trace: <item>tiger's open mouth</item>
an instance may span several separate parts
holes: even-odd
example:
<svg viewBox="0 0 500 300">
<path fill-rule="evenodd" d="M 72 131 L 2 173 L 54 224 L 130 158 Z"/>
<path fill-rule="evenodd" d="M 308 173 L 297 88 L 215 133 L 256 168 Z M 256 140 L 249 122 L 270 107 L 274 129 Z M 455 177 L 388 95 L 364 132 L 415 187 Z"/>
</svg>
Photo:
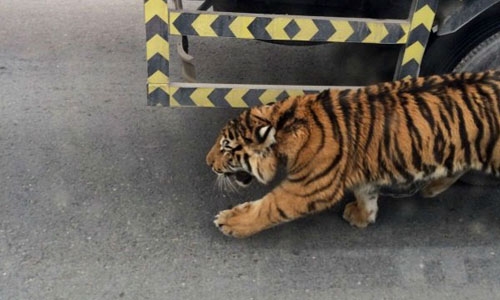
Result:
<svg viewBox="0 0 500 300">
<path fill-rule="evenodd" d="M 248 185 L 251 181 L 253 177 L 252 175 L 244 171 L 238 171 L 234 173 L 226 173 L 226 175 L 233 176 L 238 183 L 244 185 Z"/>
<path fill-rule="evenodd" d="M 248 187 L 252 180 L 253 176 L 249 173 L 245 171 L 231 171 L 227 172 L 216 172 L 218 176 L 217 177 L 217 184 L 221 190 L 226 190 L 234 192 L 238 191 L 238 187 L 244 188 Z"/>
</svg>

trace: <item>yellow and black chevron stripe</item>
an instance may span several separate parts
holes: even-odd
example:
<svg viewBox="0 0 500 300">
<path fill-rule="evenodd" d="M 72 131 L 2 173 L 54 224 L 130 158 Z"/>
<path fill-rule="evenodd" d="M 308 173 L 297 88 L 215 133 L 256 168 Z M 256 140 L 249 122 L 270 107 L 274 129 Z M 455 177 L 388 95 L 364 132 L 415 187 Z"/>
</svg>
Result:
<svg viewBox="0 0 500 300">
<path fill-rule="evenodd" d="M 145 11 L 146 35 L 146 54 L 148 69 L 147 89 L 148 95 L 148 105 L 156 105 L 160 104 L 165 106 L 169 105 L 169 42 L 168 43 L 169 32 L 168 9 L 167 0 L 146 0 L 144 5 Z"/>
<path fill-rule="evenodd" d="M 228 85 L 224 86 L 220 85 L 214 85 L 192 84 L 188 86 L 179 86 L 174 84 L 170 86 L 171 92 L 170 104 L 172 107 L 185 106 L 232 108 L 245 108 L 274 102 L 285 99 L 290 96 L 301 95 L 311 93 L 315 93 L 328 87 L 308 87 L 292 86 L 288 87 L 280 86 L 256 86 Z"/>
<path fill-rule="evenodd" d="M 316 92 L 327 87 L 271 86 L 243 86 L 169 83 L 169 34 L 184 35 L 195 35 L 209 37 L 231 37 L 247 39 L 304 41 L 350 42 L 405 45 L 395 79 L 418 75 L 420 65 L 432 25 L 438 0 L 417 0 L 409 21 L 360 19 L 320 18 L 280 16 L 221 14 L 168 11 L 167 0 L 145 0 L 145 16 L 147 43 L 146 47 L 148 66 L 148 105 L 222 107 L 248 107 L 276 101 L 290 96 Z"/>
<path fill-rule="evenodd" d="M 415 10 L 411 16 L 410 29 L 407 42 L 400 60 L 400 66 L 396 72 L 395 79 L 401 79 L 407 77 L 413 77 L 418 76 L 420 70 L 420 66 L 432 27 L 438 2 L 437 0 L 417 0 L 415 6 Z"/>
<path fill-rule="evenodd" d="M 299 41 L 348 42 L 386 44 L 406 44 L 410 23 L 405 20 L 387 20 L 365 19 L 352 20 L 340 18 L 317 18 L 294 16 L 295 17 L 283 16 L 268 17 L 261 15 L 240 15 L 225 13 L 186 12 L 173 10 L 170 14 L 170 29 L 172 35 L 192 35 L 206 37 L 229 37 L 245 39 L 274 40 Z"/>
</svg>

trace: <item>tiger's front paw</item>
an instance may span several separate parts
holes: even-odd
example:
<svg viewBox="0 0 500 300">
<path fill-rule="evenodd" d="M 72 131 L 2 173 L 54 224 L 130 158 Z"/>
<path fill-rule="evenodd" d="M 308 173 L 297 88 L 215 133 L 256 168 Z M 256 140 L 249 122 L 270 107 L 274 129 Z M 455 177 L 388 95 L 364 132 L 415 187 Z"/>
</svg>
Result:
<svg viewBox="0 0 500 300">
<path fill-rule="evenodd" d="M 226 235 L 234 237 L 241 238 L 247 237 L 261 230 L 258 225 L 256 221 L 255 217 L 253 213 L 253 208 L 254 204 L 250 202 L 246 202 L 235 207 L 231 209 L 222 211 L 215 217 L 214 224 L 218 227 L 220 231 Z"/>
</svg>

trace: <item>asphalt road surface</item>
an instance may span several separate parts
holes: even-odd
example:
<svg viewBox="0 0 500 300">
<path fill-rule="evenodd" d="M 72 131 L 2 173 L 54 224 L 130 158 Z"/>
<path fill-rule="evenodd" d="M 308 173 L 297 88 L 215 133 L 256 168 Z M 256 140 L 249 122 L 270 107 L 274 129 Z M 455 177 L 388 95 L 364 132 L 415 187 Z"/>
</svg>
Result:
<svg viewBox="0 0 500 300">
<path fill-rule="evenodd" d="M 220 209 L 262 196 L 270 187 L 253 187 L 239 193 L 222 192 L 216 188 L 214 175 L 205 165 L 204 158 L 222 124 L 237 114 L 238 110 L 153 108 L 146 106 L 145 34 L 142 1 L 97 0 L 13 1 L 0 0 L 0 299 L 388 299 L 500 299 L 500 189 L 475 187 L 459 184 L 435 199 L 406 198 L 402 199 L 381 198 L 378 222 L 365 230 L 354 229 L 339 217 L 347 199 L 329 211 L 269 230 L 251 238 L 240 240 L 224 237 L 212 224 L 213 217 Z M 194 39 L 191 46 L 199 65 L 200 78 L 206 81 L 276 83 L 330 84 L 335 77 L 339 84 L 351 66 L 360 63 L 346 58 L 334 64 L 329 57 L 334 46 L 326 45 L 308 48 L 229 40 Z M 360 82 L 372 80 L 372 73 L 368 67 Z M 279 47 L 281 55 L 270 55 L 272 47 Z M 383 58 L 372 65 L 383 64 Z"/>
</svg>

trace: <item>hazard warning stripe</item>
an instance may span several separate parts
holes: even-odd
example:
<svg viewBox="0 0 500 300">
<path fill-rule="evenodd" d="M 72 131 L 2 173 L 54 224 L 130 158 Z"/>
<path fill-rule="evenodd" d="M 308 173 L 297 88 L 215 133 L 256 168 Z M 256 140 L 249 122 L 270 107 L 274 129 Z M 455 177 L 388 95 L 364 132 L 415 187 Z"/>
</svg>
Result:
<svg viewBox="0 0 500 300">
<path fill-rule="evenodd" d="M 145 0 L 146 56 L 148 64 L 148 81 L 147 79 L 148 105 L 179 106 L 227 107 L 249 107 L 273 102 L 291 96 L 317 92 L 328 87 L 240 85 L 194 84 L 170 83 L 169 76 L 169 35 L 194 35 L 208 37 L 232 37 L 246 39 L 342 42 L 386 44 L 400 44 L 404 47 L 395 76 L 396 79 L 418 75 L 422 58 L 432 26 L 437 5 L 437 0 L 416 0 L 413 11 L 410 15 L 409 21 L 393 20 L 355 19 L 290 16 L 281 16 L 217 13 L 174 11 L 168 12 L 167 0 Z"/>
<path fill-rule="evenodd" d="M 170 88 L 170 106 L 175 107 L 187 106 L 208 107 L 244 108 L 276 102 L 287 98 L 293 96 L 315 93 L 333 87 L 319 86 L 285 86 L 241 85 L 203 84 L 193 84 L 171 83 Z"/>
<path fill-rule="evenodd" d="M 297 16 L 279 16 L 221 13 L 174 11 L 170 11 L 170 29 L 172 35 L 189 35 L 207 37 L 228 37 L 246 39 L 273 40 L 298 41 L 348 42 L 386 44 L 405 44 L 410 26 L 409 22 L 405 20 L 350 19 L 340 18 L 316 18 Z"/>
<path fill-rule="evenodd" d="M 169 44 L 168 39 L 169 35 L 168 16 L 168 9 L 167 0 L 148 0 L 144 2 L 145 14 L 146 36 L 146 56 L 148 67 L 147 89 L 148 93 L 148 105 L 159 105 L 169 106 L 169 84 Z"/>
<path fill-rule="evenodd" d="M 414 77 L 418 76 L 420 70 L 420 66 L 432 27 L 433 24 L 438 1 L 436 0 L 417 0 L 413 14 L 411 15 L 410 30 L 405 48 L 403 49 L 403 53 L 400 59 L 400 66 L 396 72 L 395 79 L 400 79 L 408 77 Z"/>
</svg>

